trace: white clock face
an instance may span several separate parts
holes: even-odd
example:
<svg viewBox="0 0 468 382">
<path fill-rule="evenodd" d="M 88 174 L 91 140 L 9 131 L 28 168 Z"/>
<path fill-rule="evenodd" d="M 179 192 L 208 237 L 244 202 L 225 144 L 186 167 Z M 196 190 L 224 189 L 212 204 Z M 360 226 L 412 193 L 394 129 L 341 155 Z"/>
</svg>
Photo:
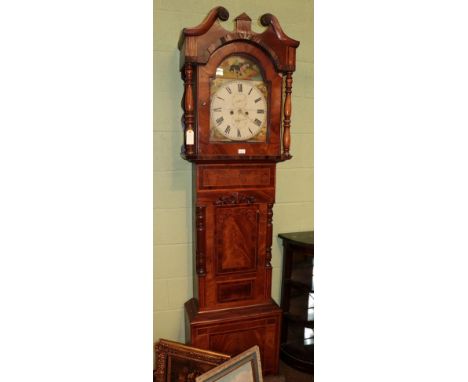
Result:
<svg viewBox="0 0 468 382">
<path fill-rule="evenodd" d="M 256 85 L 256 81 L 240 80 L 233 80 L 235 81 L 226 82 L 212 95 L 211 102 L 211 125 L 222 135 L 230 140 L 237 141 L 244 141 L 254 137 L 260 132 L 265 123 L 267 116 L 267 103 L 263 94 Z"/>
</svg>

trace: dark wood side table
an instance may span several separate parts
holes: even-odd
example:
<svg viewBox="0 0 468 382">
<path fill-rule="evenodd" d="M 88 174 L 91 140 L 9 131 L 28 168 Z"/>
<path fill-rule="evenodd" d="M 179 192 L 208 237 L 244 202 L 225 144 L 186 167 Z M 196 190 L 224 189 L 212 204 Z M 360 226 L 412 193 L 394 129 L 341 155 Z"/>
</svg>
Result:
<svg viewBox="0 0 468 382">
<path fill-rule="evenodd" d="M 305 232 L 283 233 L 278 235 L 283 241 L 284 250 L 281 300 L 281 307 L 283 311 L 283 320 L 281 336 L 280 357 L 288 365 L 302 371 L 313 374 L 314 342 L 314 298 L 313 277 L 314 231 Z"/>
</svg>

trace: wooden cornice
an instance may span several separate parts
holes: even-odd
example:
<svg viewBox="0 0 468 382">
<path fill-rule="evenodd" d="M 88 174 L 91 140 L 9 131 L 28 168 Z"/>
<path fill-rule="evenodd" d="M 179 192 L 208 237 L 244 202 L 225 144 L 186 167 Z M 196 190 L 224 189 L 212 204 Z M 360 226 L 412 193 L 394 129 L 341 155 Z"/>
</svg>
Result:
<svg viewBox="0 0 468 382">
<path fill-rule="evenodd" d="M 225 21 L 229 19 L 229 13 L 225 7 L 215 7 L 208 14 L 202 22 L 196 27 L 183 29 L 180 37 L 178 46 L 181 53 L 180 62 L 181 68 L 186 63 L 199 65 L 203 65 L 207 63 L 211 55 L 220 47 L 229 43 L 243 41 L 258 46 L 268 53 L 274 62 L 278 70 L 284 72 L 293 72 L 295 69 L 295 50 L 299 45 L 299 41 L 293 39 L 286 35 L 275 16 L 269 13 L 262 15 L 260 19 L 261 25 L 267 28 L 261 33 L 256 33 L 251 30 L 251 19 L 245 12 L 234 19 L 235 25 L 234 31 L 229 31 L 224 28 L 218 20 Z"/>
</svg>

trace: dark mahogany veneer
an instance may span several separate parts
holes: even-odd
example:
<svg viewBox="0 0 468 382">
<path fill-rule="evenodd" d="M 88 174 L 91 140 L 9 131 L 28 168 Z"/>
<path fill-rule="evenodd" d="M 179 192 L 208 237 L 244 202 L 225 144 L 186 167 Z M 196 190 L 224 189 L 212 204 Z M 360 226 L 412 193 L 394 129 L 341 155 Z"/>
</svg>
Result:
<svg viewBox="0 0 468 382">
<path fill-rule="evenodd" d="M 183 114 L 184 138 L 181 156 L 193 163 L 194 297 L 185 304 L 187 341 L 193 346 L 228 354 L 235 355 L 255 345 L 259 345 L 264 375 L 278 373 L 281 320 L 281 310 L 271 298 L 271 282 L 272 278 L 271 255 L 273 207 L 275 200 L 276 163 L 290 158 L 290 130 L 292 73 L 295 69 L 295 51 L 299 43 L 285 35 L 276 18 L 270 14 L 262 15 L 261 22 L 266 28 L 262 34 L 251 31 L 251 20 L 245 13 L 235 18 L 235 31 L 227 31 L 218 20 L 228 20 L 229 14 L 224 7 L 213 8 L 200 26 L 183 30 L 179 43 L 181 54 L 180 68 L 184 82 Z M 209 142 L 210 80 L 215 77 L 216 69 L 222 60 L 233 54 L 241 54 L 249 57 L 259 64 L 269 89 L 268 135 L 265 142 Z M 194 137 L 193 143 L 185 139 L 187 134 Z"/>
</svg>

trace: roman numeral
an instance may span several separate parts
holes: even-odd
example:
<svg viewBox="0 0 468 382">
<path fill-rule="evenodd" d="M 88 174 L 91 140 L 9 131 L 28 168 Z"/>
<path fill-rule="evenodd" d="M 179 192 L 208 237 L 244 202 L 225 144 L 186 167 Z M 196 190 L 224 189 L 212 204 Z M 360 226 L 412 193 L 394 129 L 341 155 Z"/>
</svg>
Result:
<svg viewBox="0 0 468 382">
<path fill-rule="evenodd" d="M 226 87 L 227 92 L 230 94 L 232 93 L 232 90 L 228 87 Z"/>
<path fill-rule="evenodd" d="M 216 122 L 219 126 L 224 120 L 224 118 L 222 117 L 218 117 L 220 118 L 216 119 Z"/>
<path fill-rule="evenodd" d="M 249 132 L 252 134 L 254 134 L 250 128 L 248 128 Z"/>
<path fill-rule="evenodd" d="M 255 100 L 254 102 L 256 103 L 260 101 L 261 101 L 261 97 L 260 97 L 256 99 Z"/>
<path fill-rule="evenodd" d="M 264 114 L 265 112 L 265 110 L 263 109 L 258 109 L 257 112 L 259 114 Z"/>
<path fill-rule="evenodd" d="M 260 120 L 256 119 L 254 120 L 254 124 L 255 124 L 260 127 L 262 122 Z"/>
<path fill-rule="evenodd" d="M 243 91 L 243 87 L 242 83 L 238 83 L 238 92 L 242 92 Z"/>
<path fill-rule="evenodd" d="M 240 139 L 241 135 L 240 131 L 238 128 L 237 131 L 237 137 L 239 137 Z"/>
<path fill-rule="evenodd" d="M 218 96 L 216 97 L 219 99 L 220 99 L 224 101 L 224 98 L 222 98 Z"/>
<path fill-rule="evenodd" d="M 216 112 L 220 112 L 221 110 L 220 106 L 219 108 L 214 108 L 213 111 Z"/>
<path fill-rule="evenodd" d="M 228 125 L 225 130 L 224 130 L 226 134 L 229 134 L 231 128 L 230 125 Z"/>
<path fill-rule="evenodd" d="M 252 87 L 248 93 L 249 96 L 251 92 L 252 92 L 253 88 Z"/>
</svg>

